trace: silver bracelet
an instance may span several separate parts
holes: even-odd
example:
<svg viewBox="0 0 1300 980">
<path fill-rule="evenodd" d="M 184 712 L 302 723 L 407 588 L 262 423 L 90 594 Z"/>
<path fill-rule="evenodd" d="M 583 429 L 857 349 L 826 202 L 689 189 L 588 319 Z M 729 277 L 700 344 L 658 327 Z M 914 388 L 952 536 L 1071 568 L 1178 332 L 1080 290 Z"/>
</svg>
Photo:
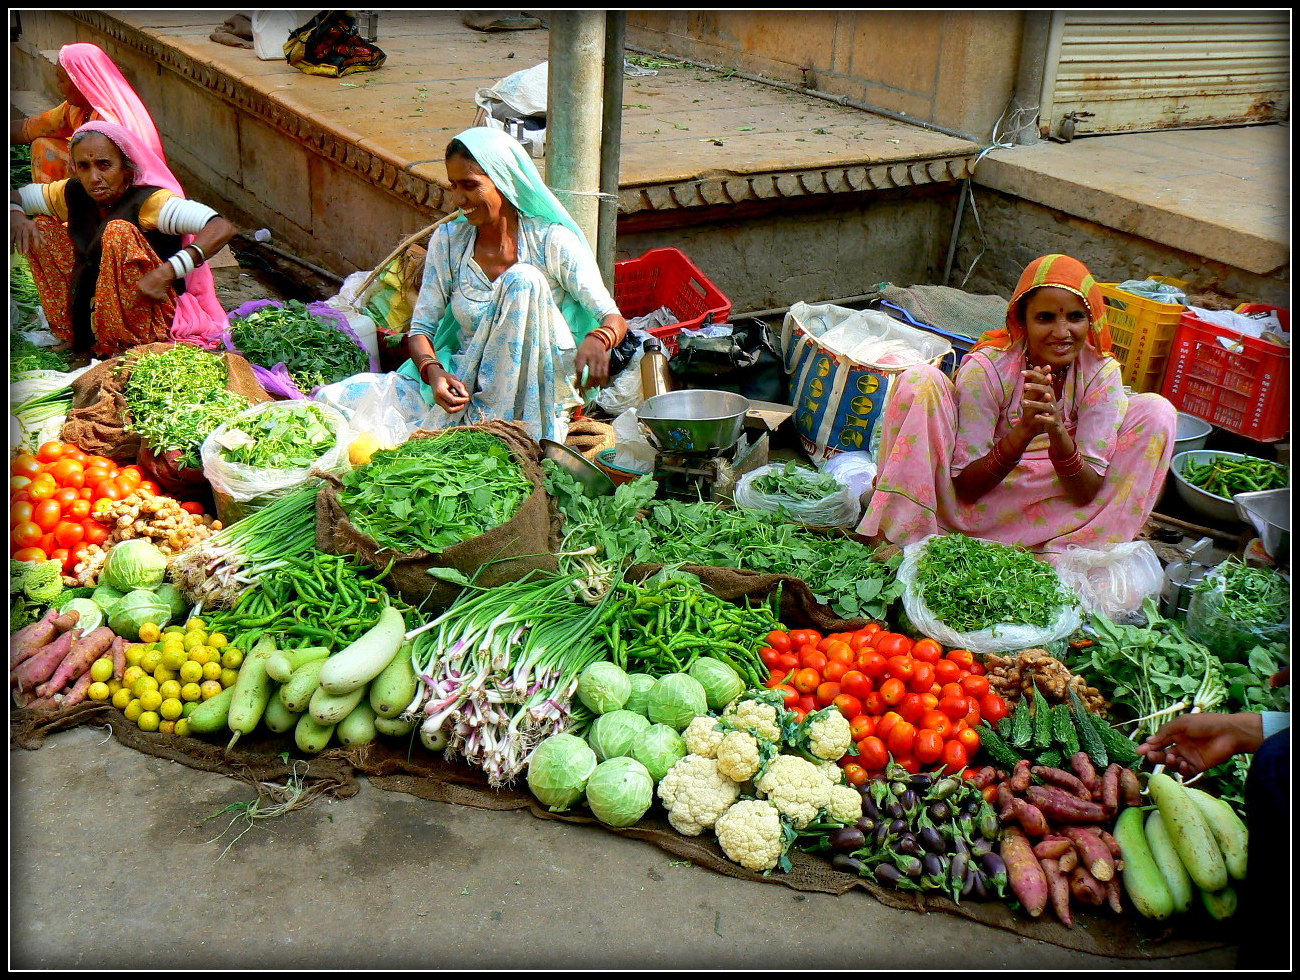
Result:
<svg viewBox="0 0 1300 980">
<path fill-rule="evenodd" d="M 199 259 L 198 265 L 202 265 L 208 261 L 208 257 L 201 247 L 196 242 L 192 242 L 184 248 L 188 249 L 192 248 L 198 253 Z"/>
<path fill-rule="evenodd" d="M 182 250 L 166 260 L 171 266 L 175 274 L 174 278 L 180 279 L 194 271 L 195 265 L 193 258 L 188 252 Z"/>
</svg>

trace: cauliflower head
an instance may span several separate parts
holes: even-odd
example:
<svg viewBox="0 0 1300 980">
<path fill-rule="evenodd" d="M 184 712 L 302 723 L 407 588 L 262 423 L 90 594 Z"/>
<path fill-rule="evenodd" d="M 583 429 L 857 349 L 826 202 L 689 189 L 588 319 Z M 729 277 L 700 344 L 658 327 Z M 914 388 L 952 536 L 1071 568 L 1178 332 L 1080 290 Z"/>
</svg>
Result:
<svg viewBox="0 0 1300 980">
<path fill-rule="evenodd" d="M 718 747 L 716 756 L 720 773 L 738 782 L 743 782 L 752 778 L 762 766 L 763 756 L 758 738 L 748 731 L 738 730 L 726 733 Z"/>
<path fill-rule="evenodd" d="M 807 737 L 807 750 L 819 759 L 834 761 L 842 757 L 853 745 L 850 723 L 838 709 L 832 707 L 810 714 L 805 721 Z"/>
<path fill-rule="evenodd" d="M 779 744 L 782 737 L 780 713 L 777 705 L 751 696 L 734 701 L 724 712 L 723 719 L 732 728 L 748 731 L 754 735 Z"/>
<path fill-rule="evenodd" d="M 704 830 L 713 828 L 718 820 L 739 797 L 740 785 L 719 772 L 717 760 L 689 753 L 675 763 L 660 782 L 657 790 L 659 798 L 667 810 L 670 824 L 680 833 L 687 836 L 699 836 Z"/>
<path fill-rule="evenodd" d="M 726 732 L 717 729 L 718 719 L 713 716 L 698 716 L 692 720 L 681 734 L 689 754 L 694 754 L 707 758 L 716 758 L 718 748 Z"/>
<path fill-rule="evenodd" d="M 820 812 L 829 806 L 832 784 L 816 765 L 799 756 L 780 755 L 773 759 L 755 785 L 759 793 L 773 804 L 798 829 L 802 829 L 815 820 Z"/>
<path fill-rule="evenodd" d="M 843 823 L 855 823 L 863 816 L 863 804 L 862 797 L 859 791 L 853 787 L 845 785 L 831 785 L 829 793 L 829 800 L 827 808 L 828 816 L 833 820 Z"/>
<path fill-rule="evenodd" d="M 720 845 L 729 859 L 750 870 L 767 871 L 776 867 L 785 849 L 780 811 L 767 800 L 745 799 L 735 803 L 716 821 L 715 830 Z"/>
</svg>

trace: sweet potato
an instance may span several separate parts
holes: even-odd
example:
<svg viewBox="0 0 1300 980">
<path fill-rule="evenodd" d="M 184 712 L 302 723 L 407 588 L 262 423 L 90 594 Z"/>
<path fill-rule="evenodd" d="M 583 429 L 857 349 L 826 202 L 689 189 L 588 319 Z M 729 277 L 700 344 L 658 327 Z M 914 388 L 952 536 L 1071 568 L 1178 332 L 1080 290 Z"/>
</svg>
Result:
<svg viewBox="0 0 1300 980">
<path fill-rule="evenodd" d="M 1030 916 L 1036 918 L 1041 916 L 1049 900 L 1048 883 L 1041 864 L 1035 856 L 1028 839 L 1019 827 L 1013 826 L 1005 829 L 1001 837 L 1000 854 L 1007 868 L 1008 880 L 1012 890 Z"/>
<path fill-rule="evenodd" d="M 95 660 L 108 651 L 115 636 L 111 628 L 102 625 L 86 636 L 81 637 L 74 642 L 69 652 L 51 677 L 36 689 L 38 696 L 44 697 L 56 693 L 88 671 Z"/>
<path fill-rule="evenodd" d="M 1090 758 L 1086 752 L 1080 751 L 1072 755 L 1070 760 L 1071 768 L 1087 788 L 1091 798 L 1096 799 L 1100 792 L 1101 786 L 1101 781 Z"/>
<path fill-rule="evenodd" d="M 1119 776 L 1120 792 L 1124 805 L 1130 807 L 1143 805 L 1140 780 L 1137 772 L 1132 769 L 1125 767 L 1120 770 Z"/>
<path fill-rule="evenodd" d="M 1007 820 L 1011 819 L 1011 814 L 1010 807 L 1011 801 L 1015 798 L 1010 786 L 1009 781 L 1004 781 L 998 786 L 996 798 L 996 807 L 999 813 L 1000 819 Z"/>
<path fill-rule="evenodd" d="M 1122 849 L 1118 841 L 1110 833 L 1098 827 L 1097 832 L 1099 838 L 1106 846 L 1112 855 L 1117 861 L 1123 857 Z"/>
<path fill-rule="evenodd" d="M 1106 769 L 1102 778 L 1101 802 L 1108 814 L 1112 816 L 1118 812 L 1120 799 L 1120 773 L 1121 767 L 1115 763 L 1111 763 Z"/>
<path fill-rule="evenodd" d="M 1058 768 L 1043 766 L 1034 766 L 1031 770 L 1032 775 L 1036 776 L 1047 783 L 1058 786 L 1083 799 L 1091 800 L 1091 795 L 1083 782 L 1075 775 Z"/>
<path fill-rule="evenodd" d="M 1105 883 L 1106 891 L 1106 899 L 1111 909 L 1118 914 L 1123 914 L 1124 910 L 1121 898 L 1121 894 L 1120 879 L 1117 877 Z"/>
<path fill-rule="evenodd" d="M 1063 832 L 1075 846 L 1085 867 L 1098 881 L 1105 882 L 1112 880 L 1115 876 L 1115 865 L 1113 857 L 1105 843 L 1101 841 L 1095 828 L 1076 826 L 1067 826 Z"/>
<path fill-rule="evenodd" d="M 1011 802 L 1010 809 L 1011 816 L 1029 836 L 1040 838 L 1049 834 L 1051 829 L 1043 813 L 1035 806 L 1017 797 L 1013 797 Z"/>
<path fill-rule="evenodd" d="M 1029 802 L 1033 804 L 1050 820 L 1065 824 L 1094 824 L 1102 822 L 1107 819 L 1108 813 L 1100 804 L 1080 799 L 1057 787 L 1045 786 L 1032 786 L 1028 791 L 1027 797 Z"/>
<path fill-rule="evenodd" d="M 76 681 L 73 685 L 63 696 L 60 702 L 61 707 L 65 708 L 80 703 L 85 700 L 88 689 L 92 682 L 91 673 L 88 668 Z"/>
<path fill-rule="evenodd" d="M 1071 898 L 1069 882 L 1066 874 L 1062 872 L 1056 860 L 1051 858 L 1045 858 L 1040 862 L 1048 885 L 1049 895 L 1053 910 L 1059 920 L 1068 928 L 1072 928 L 1073 920 L 1070 905 Z"/>
<path fill-rule="evenodd" d="M 57 611 L 51 608 L 36 622 L 29 625 L 10 637 L 10 667 L 11 671 L 55 640 L 61 632 L 55 624 L 60 615 Z"/>
<path fill-rule="evenodd" d="M 123 678 L 127 667 L 126 650 L 129 644 L 125 637 L 116 636 L 111 644 L 109 652 L 112 658 L 114 666 L 113 677 L 119 679 Z"/>
<path fill-rule="evenodd" d="M 1018 795 L 1023 794 L 1028 790 L 1031 784 L 1031 764 L 1029 760 L 1023 759 L 1018 761 L 1008 781 L 1011 792 Z"/>
<path fill-rule="evenodd" d="M 1072 850 L 1073 844 L 1067 837 L 1051 835 L 1045 837 L 1034 845 L 1033 849 L 1036 856 L 1041 860 L 1049 859 L 1058 860 L 1068 851 Z"/>
<path fill-rule="evenodd" d="M 1088 905 L 1099 906 L 1106 901 L 1106 887 L 1087 871 L 1085 865 L 1081 863 L 1070 872 L 1069 882 L 1071 894 L 1078 900 Z"/>
<path fill-rule="evenodd" d="M 1067 873 L 1073 870 L 1077 865 L 1079 861 L 1078 851 L 1071 845 L 1070 849 L 1063 854 L 1058 860 L 1059 869 L 1063 872 Z"/>
<path fill-rule="evenodd" d="M 987 787 L 995 784 L 998 780 L 999 772 L 994 766 L 985 766 L 977 771 L 975 777 L 971 780 L 976 787 L 982 790 Z"/>
<path fill-rule="evenodd" d="M 11 674 L 11 686 L 17 687 L 21 691 L 28 692 L 45 682 L 53 675 L 72 648 L 75 640 L 79 638 L 81 631 L 74 628 L 63 633 L 22 662 Z"/>
</svg>

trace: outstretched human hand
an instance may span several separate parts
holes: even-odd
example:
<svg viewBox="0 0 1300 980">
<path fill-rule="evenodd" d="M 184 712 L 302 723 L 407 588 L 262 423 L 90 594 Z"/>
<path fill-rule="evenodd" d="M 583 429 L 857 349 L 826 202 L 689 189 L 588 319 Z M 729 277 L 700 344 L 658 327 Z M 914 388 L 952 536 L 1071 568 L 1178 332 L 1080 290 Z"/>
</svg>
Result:
<svg viewBox="0 0 1300 980">
<path fill-rule="evenodd" d="M 1154 764 L 1161 764 L 1186 776 L 1191 776 L 1221 764 L 1236 754 L 1256 752 L 1263 741 L 1262 717 L 1257 713 L 1193 713 L 1179 716 L 1163 726 L 1139 746 L 1138 751 Z"/>
</svg>

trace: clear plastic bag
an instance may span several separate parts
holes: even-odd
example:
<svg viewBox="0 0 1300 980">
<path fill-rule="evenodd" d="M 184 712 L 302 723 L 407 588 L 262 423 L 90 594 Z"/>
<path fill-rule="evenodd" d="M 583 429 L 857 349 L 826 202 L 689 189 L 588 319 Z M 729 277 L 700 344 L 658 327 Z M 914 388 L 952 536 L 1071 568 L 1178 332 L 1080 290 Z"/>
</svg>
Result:
<svg viewBox="0 0 1300 980">
<path fill-rule="evenodd" d="M 840 487 L 836 492 L 817 500 L 803 500 L 783 494 L 762 493 L 756 486 L 757 481 L 768 474 L 786 469 L 786 464 L 767 464 L 745 474 L 738 482 L 733 498 L 736 505 L 743 508 L 784 513 L 800 523 L 817 527 L 835 527 L 850 528 L 856 526 L 861 510 L 859 498 L 845 482 L 829 473 Z M 812 476 L 817 471 L 799 467 Z"/>
<path fill-rule="evenodd" d="M 1248 611 L 1258 608 L 1262 603 L 1245 604 L 1236 596 L 1230 594 L 1229 579 L 1225 572 L 1233 558 L 1208 572 L 1194 590 L 1187 614 L 1187 631 L 1192 638 L 1206 645 L 1224 662 L 1246 662 L 1251 649 L 1258 645 L 1289 641 L 1289 601 L 1285 601 L 1286 612 L 1279 622 L 1271 622 L 1247 615 Z M 1276 576 L 1277 596 L 1289 595 L 1289 577 L 1268 569 L 1255 569 L 1247 574 L 1254 576 Z"/>
<path fill-rule="evenodd" d="M 638 414 L 636 408 L 631 408 L 619 415 L 612 424 L 614 429 L 616 450 L 613 460 L 614 465 L 640 474 L 651 473 L 654 469 L 657 454 L 644 435 L 638 422 Z"/>
<path fill-rule="evenodd" d="M 935 536 L 928 537 L 905 547 L 897 575 L 904 586 L 902 601 L 907 617 L 916 630 L 948 647 L 967 649 L 979 655 L 1045 647 L 1074 633 L 1082 623 L 1081 610 L 1076 602 L 1062 607 L 1054 622 L 1045 627 L 1016 624 L 1001 624 L 983 630 L 966 633 L 957 632 L 935 617 L 924 601 L 917 579 L 917 567 L 927 545 Z"/>
<path fill-rule="evenodd" d="M 843 452 L 822 463 L 820 468 L 824 472 L 832 475 L 841 482 L 846 484 L 854 494 L 859 499 L 873 487 L 877 472 L 877 464 L 872 453 L 864 451 L 857 452 Z"/>
<path fill-rule="evenodd" d="M 304 410 L 302 401 L 287 400 L 260 403 L 246 410 L 211 433 L 200 448 L 204 476 L 211 485 L 219 517 L 225 525 L 252 513 L 308 481 L 314 469 L 332 472 L 344 472 L 348 466 L 348 450 L 351 435 L 347 420 L 342 413 L 328 405 L 314 404 L 335 436 L 331 448 L 307 466 L 279 469 L 258 468 L 230 461 L 222 456 L 223 441 L 245 421 L 269 413 Z"/>
<path fill-rule="evenodd" d="M 1077 593 L 1086 612 L 1102 614 L 1114 622 L 1126 625 L 1145 625 L 1145 618 L 1141 612 L 1144 599 L 1160 595 L 1164 582 L 1163 567 L 1152 546 L 1143 540 L 1104 546 L 1100 551 L 1071 546 L 1051 560 L 1062 580 Z"/>
<path fill-rule="evenodd" d="M 320 388 L 312 395 L 312 400 L 337 410 L 346 418 L 353 433 L 357 435 L 368 433 L 374 436 L 381 448 L 393 448 L 407 441 L 411 433 L 420 428 L 428 407 L 424 401 L 419 382 L 395 372 L 377 374 L 367 373 L 355 375 L 343 381 Z"/>
</svg>

